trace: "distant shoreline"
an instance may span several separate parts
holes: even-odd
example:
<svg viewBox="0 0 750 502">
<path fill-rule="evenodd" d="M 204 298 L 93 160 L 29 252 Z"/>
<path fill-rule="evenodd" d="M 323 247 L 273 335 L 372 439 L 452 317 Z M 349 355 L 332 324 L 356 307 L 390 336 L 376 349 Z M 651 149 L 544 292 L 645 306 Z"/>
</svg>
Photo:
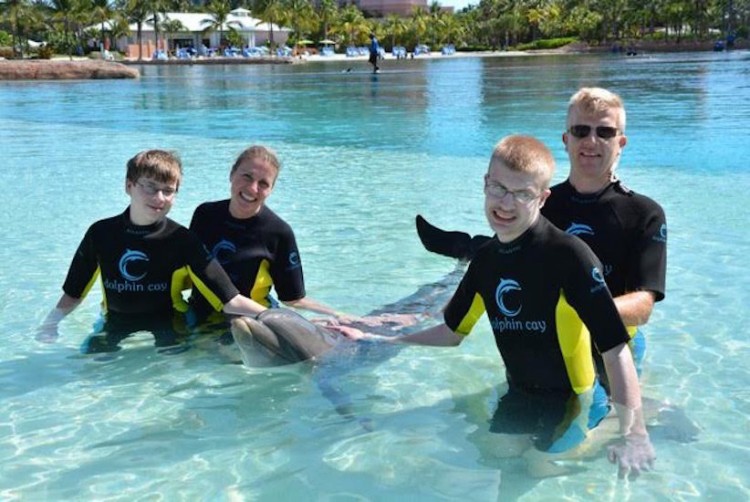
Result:
<svg viewBox="0 0 750 502">
<path fill-rule="evenodd" d="M 201 65 L 224 64 L 302 64 L 309 62 L 358 61 L 367 61 L 368 55 L 360 55 L 351 57 L 340 53 L 324 56 L 316 54 L 288 57 L 229 57 L 217 56 L 206 58 L 157 60 L 145 59 L 140 60 L 131 58 L 120 62 L 129 65 Z M 575 43 L 556 49 L 517 51 L 507 51 L 503 50 L 466 52 L 458 51 L 450 55 L 443 56 L 439 50 L 416 56 L 407 53 L 407 60 L 442 58 L 491 57 L 517 57 L 547 55 L 559 55 L 563 54 L 572 55 L 606 53 L 611 53 L 615 44 L 609 45 L 591 46 L 584 43 Z M 618 42 L 617 46 L 622 48 L 621 54 L 625 55 L 627 49 L 634 51 L 635 55 L 645 53 L 710 52 L 714 51 L 714 42 L 709 41 L 697 42 L 658 42 L 636 41 L 632 43 Z M 744 41 L 739 41 L 733 50 L 741 50 L 746 49 L 750 46 Z M 390 53 L 386 53 L 385 60 L 397 61 Z"/>
<path fill-rule="evenodd" d="M 260 64 L 304 64 L 308 62 L 329 62 L 338 61 L 367 62 L 367 56 L 348 57 L 344 54 L 336 54 L 324 56 L 315 54 L 291 57 L 219 57 L 188 59 L 150 60 L 127 59 L 115 62 L 76 57 L 72 58 L 60 57 L 50 60 L 0 60 L 0 81 L 25 80 L 69 80 L 139 78 L 140 72 L 134 67 L 140 65 L 237 65 Z M 416 56 L 407 55 L 407 60 L 447 58 L 521 57 L 551 55 L 571 55 L 613 53 L 613 46 L 590 46 L 582 42 L 551 50 L 458 52 L 444 56 L 438 51 Z M 617 43 L 623 50 L 618 53 L 624 56 L 631 51 L 636 55 L 662 53 L 687 52 L 708 52 L 713 51 L 714 42 L 694 42 L 670 43 L 637 41 L 630 44 Z M 745 40 L 737 42 L 733 50 L 747 50 L 750 45 Z M 386 54 L 385 61 L 398 61 L 392 55 Z"/>
</svg>

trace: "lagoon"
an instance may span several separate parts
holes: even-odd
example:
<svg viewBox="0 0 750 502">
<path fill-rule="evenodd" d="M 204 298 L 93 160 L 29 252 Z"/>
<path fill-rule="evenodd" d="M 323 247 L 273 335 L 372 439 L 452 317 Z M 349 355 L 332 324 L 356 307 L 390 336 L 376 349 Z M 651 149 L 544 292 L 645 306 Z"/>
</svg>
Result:
<svg viewBox="0 0 750 502">
<path fill-rule="evenodd" d="M 369 75 L 365 61 L 262 66 L 142 67 L 139 81 L 26 82 L 0 83 L 1 225 L 0 270 L 0 495 L 3 499 L 192 500 L 531 500 L 550 499 L 663 500 L 750 499 L 750 381 L 748 332 L 750 220 L 746 207 L 750 178 L 750 52 L 651 54 L 631 58 L 607 55 L 440 59 L 387 62 L 381 75 Z M 250 143 L 265 143 L 278 151 L 284 167 L 269 205 L 295 227 L 310 296 L 358 315 L 398 299 L 453 270 L 454 262 L 422 250 L 413 227 L 418 212 L 440 226 L 485 233 L 481 179 L 494 142 L 508 133 L 534 133 L 554 149 L 561 181 L 568 166 L 561 139 L 568 97 L 581 85 L 603 85 L 623 95 L 628 112 L 628 143 L 618 172 L 628 186 L 661 202 L 669 223 L 667 297 L 657 306 L 645 333 L 649 342 L 642 381 L 646 396 L 678 405 L 703 428 L 696 442 L 686 444 L 655 436 L 657 468 L 634 483 L 619 481 L 603 453 L 570 465 L 572 474 L 543 480 L 528 479 L 517 462 L 484 458 L 487 423 L 505 381 L 487 321 L 481 321 L 460 349 L 405 348 L 386 361 L 349 368 L 339 383 L 360 416 L 369 418 L 373 431 L 338 415 L 316 386 L 311 367 L 246 368 L 230 363 L 210 337 L 200 337 L 191 351 L 175 356 L 158 355 L 147 335 L 132 338 L 112 361 L 99 361 L 79 355 L 79 347 L 98 318 L 101 295 L 95 288 L 82 306 L 61 325 L 61 339 L 52 346 L 35 343 L 32 332 L 56 301 L 70 260 L 88 224 L 125 208 L 124 164 L 138 150 L 157 147 L 178 150 L 185 165 L 185 179 L 171 216 L 186 225 L 198 203 L 228 195 L 228 170 L 235 156 Z"/>
</svg>

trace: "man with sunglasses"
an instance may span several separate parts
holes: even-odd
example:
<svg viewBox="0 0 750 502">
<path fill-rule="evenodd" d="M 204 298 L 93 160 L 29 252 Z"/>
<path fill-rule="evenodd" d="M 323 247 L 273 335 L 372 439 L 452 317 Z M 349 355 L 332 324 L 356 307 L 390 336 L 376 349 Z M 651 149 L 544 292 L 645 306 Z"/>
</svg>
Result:
<svg viewBox="0 0 750 502">
<path fill-rule="evenodd" d="M 581 88 L 569 101 L 565 132 L 561 136 L 570 160 L 570 172 L 567 180 L 551 188 L 551 193 L 541 213 L 559 228 L 584 240 L 603 263 L 605 280 L 614 298 L 617 309 L 632 338 L 631 345 L 638 365 L 643 356 L 645 341 L 638 328 L 649 320 L 655 302 L 664 299 L 666 267 L 666 220 L 663 210 L 656 202 L 625 187 L 615 175 L 622 151 L 628 142 L 625 133 L 626 115 L 623 103 L 619 96 L 603 88 Z M 472 260 L 474 253 L 491 237 L 481 236 L 472 237 L 460 232 L 445 232 L 431 225 L 418 215 L 417 225 L 420 238 L 428 250 L 461 259 Z M 598 367 L 602 370 L 601 359 L 596 355 Z"/>
<path fill-rule="evenodd" d="M 523 456 L 532 474 L 542 476 L 558 473 L 554 461 L 575 457 L 589 433 L 608 415 L 610 401 L 600 388 L 591 354 L 593 348 L 602 355 L 612 386 L 611 402 L 617 413 L 622 440 L 608 450 L 609 460 L 618 464 L 620 476 L 635 477 L 651 468 L 655 455 L 644 421 L 640 389 L 633 359 L 627 343 L 630 339 L 603 278 L 601 264 L 588 246 L 578 239 L 559 230 L 540 214 L 550 195 L 549 185 L 555 165 L 551 151 L 537 139 L 514 134 L 502 139 L 494 149 L 484 178 L 485 216 L 495 235 L 477 252 L 443 313 L 443 322 L 432 327 L 394 337 L 342 325 L 330 327 L 357 341 L 449 347 L 461 345 L 481 317 L 487 315 L 505 371 L 509 391 L 502 396 L 489 426 L 498 456 Z"/>
</svg>

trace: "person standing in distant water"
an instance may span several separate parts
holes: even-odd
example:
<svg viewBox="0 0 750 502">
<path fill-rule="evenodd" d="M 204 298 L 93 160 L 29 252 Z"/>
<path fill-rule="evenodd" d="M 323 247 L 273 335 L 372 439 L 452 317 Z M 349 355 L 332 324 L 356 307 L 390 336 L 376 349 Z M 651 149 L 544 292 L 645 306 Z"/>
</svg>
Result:
<svg viewBox="0 0 750 502">
<path fill-rule="evenodd" d="M 231 199 L 202 203 L 194 212 L 190 227 L 228 274 L 235 286 L 243 293 L 265 307 L 276 306 L 277 302 L 269 295 L 274 287 L 278 299 L 287 306 L 329 315 L 339 315 L 331 308 L 306 297 L 301 260 L 292 228 L 264 203 L 273 191 L 281 166 L 278 157 L 271 149 L 256 145 L 248 148 L 239 155 L 229 173 Z M 194 288 L 190 303 L 201 320 L 211 313 L 208 303 L 198 289 Z"/>
<path fill-rule="evenodd" d="M 369 62 L 373 67 L 373 73 L 378 73 L 380 69 L 377 63 L 380 55 L 380 48 L 379 43 L 374 33 L 370 33 L 369 58 Z"/>
</svg>

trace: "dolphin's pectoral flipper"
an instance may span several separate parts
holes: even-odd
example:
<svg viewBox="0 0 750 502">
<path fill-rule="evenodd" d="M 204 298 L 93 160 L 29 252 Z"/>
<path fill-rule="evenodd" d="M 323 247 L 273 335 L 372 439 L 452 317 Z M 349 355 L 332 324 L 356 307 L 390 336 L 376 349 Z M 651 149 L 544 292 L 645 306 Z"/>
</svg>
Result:
<svg viewBox="0 0 750 502">
<path fill-rule="evenodd" d="M 491 237 L 479 235 L 473 237 L 467 233 L 458 231 L 447 231 L 439 228 L 431 224 L 421 215 L 416 215 L 416 222 L 417 232 L 422 243 L 427 250 L 441 255 L 455 258 L 461 260 L 470 261 L 474 256 L 479 248 L 491 239 Z"/>
</svg>

